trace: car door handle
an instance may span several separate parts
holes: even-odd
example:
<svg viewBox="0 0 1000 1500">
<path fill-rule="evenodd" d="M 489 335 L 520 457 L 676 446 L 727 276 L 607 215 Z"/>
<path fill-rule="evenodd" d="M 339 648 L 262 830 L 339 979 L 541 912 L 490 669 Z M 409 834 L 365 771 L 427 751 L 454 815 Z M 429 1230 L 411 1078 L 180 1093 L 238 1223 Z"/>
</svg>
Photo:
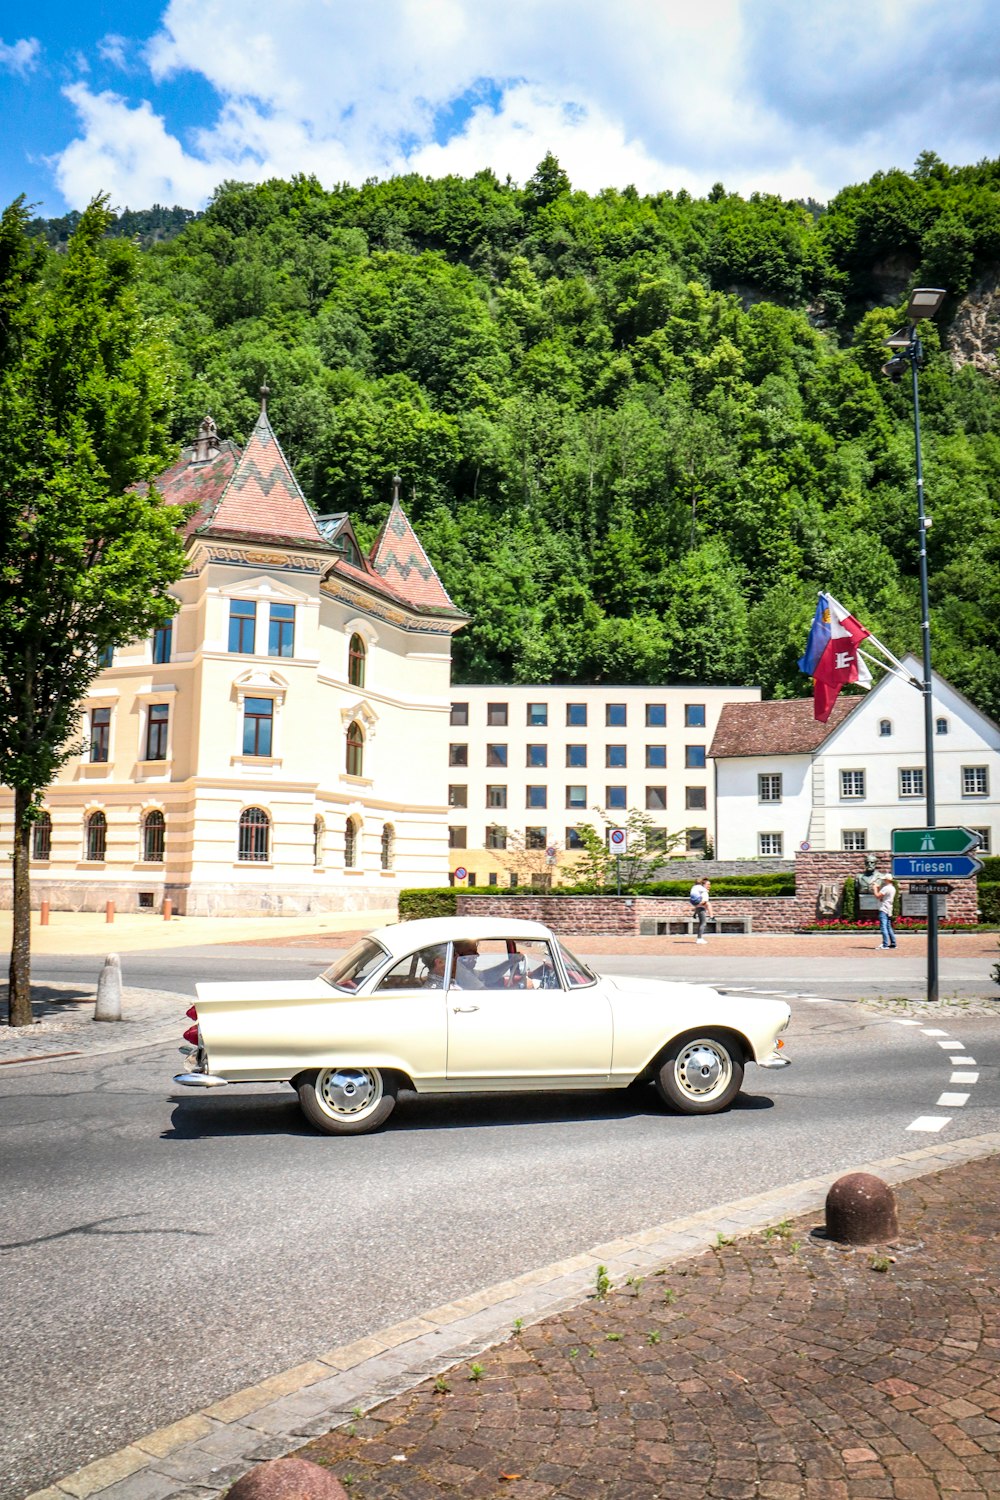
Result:
<svg viewBox="0 0 1000 1500">
<path fill-rule="evenodd" d="M 457 1006 L 453 1007 L 454 1013 L 469 1013 L 478 1011 L 480 1007 L 477 1005 L 471 1005 L 467 1006 Z"/>
</svg>

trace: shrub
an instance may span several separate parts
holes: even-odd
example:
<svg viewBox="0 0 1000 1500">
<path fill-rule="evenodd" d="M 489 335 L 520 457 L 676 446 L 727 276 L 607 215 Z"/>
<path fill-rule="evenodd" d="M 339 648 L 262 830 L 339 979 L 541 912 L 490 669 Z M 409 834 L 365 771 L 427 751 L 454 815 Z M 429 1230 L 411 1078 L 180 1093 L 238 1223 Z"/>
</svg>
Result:
<svg viewBox="0 0 1000 1500">
<path fill-rule="evenodd" d="M 398 911 L 400 920 L 413 920 L 431 917 L 454 916 L 456 912 L 456 901 L 459 888 L 451 887 L 424 888 L 406 889 L 399 892 Z"/>
<path fill-rule="evenodd" d="M 981 914 L 981 918 L 984 923 L 1000 923 L 1000 884 L 985 883 L 981 880 L 978 886 L 978 903 Z"/>
</svg>

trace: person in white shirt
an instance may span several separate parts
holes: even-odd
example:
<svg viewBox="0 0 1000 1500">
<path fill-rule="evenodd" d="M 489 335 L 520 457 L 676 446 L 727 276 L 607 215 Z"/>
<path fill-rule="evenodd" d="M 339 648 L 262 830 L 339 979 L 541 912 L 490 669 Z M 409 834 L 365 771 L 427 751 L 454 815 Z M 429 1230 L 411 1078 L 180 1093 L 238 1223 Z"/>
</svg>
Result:
<svg viewBox="0 0 1000 1500">
<path fill-rule="evenodd" d="M 696 941 L 704 944 L 707 940 L 705 934 L 707 920 L 713 916 L 710 900 L 710 890 L 711 882 L 708 878 L 695 883 L 691 888 L 689 898 L 698 924 Z"/>
<path fill-rule="evenodd" d="M 890 878 L 873 887 L 874 893 L 879 903 L 878 912 L 881 934 L 880 950 L 895 949 L 897 945 L 892 920 L 896 889 Z"/>
</svg>

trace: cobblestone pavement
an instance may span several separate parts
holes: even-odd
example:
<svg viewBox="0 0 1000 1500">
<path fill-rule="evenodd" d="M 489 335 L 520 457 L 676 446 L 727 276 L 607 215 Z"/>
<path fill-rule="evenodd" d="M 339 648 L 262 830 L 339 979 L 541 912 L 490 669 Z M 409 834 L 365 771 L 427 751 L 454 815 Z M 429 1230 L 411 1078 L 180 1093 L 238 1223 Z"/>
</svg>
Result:
<svg viewBox="0 0 1000 1500">
<path fill-rule="evenodd" d="M 845 1248 L 815 1237 L 816 1214 L 717 1247 L 512 1334 L 507 1342 L 430 1380 L 307 1445 L 299 1455 L 330 1466 L 358 1500 L 428 1500 L 451 1496 L 537 1500 L 802 1500 L 929 1500 L 1000 1495 L 1000 1244 L 995 1234 L 1000 1160 L 994 1156 L 906 1182 L 897 1190 L 900 1236 L 889 1247 Z"/>
<path fill-rule="evenodd" d="M 12 1028 L 7 1023 L 7 985 L 0 986 L 0 1067 L 86 1055 L 100 1055 L 170 1040 L 180 1043 L 182 1031 L 191 1023 L 183 1019 L 192 999 L 181 994 L 122 986 L 122 1019 L 115 1022 L 93 1021 L 96 984 L 32 984 L 32 1004 L 35 1020 L 31 1026 Z"/>
</svg>

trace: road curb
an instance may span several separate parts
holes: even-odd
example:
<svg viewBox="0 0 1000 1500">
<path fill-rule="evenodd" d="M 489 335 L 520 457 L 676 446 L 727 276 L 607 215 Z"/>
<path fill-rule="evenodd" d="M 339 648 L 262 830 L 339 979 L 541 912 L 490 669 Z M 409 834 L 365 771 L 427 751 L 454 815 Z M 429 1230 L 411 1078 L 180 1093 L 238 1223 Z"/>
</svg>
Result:
<svg viewBox="0 0 1000 1500">
<path fill-rule="evenodd" d="M 285 1454 L 363 1412 L 509 1337 L 516 1318 L 525 1326 L 581 1303 L 594 1291 L 597 1266 L 603 1264 L 613 1284 L 695 1255 L 717 1244 L 720 1233 L 730 1239 L 751 1234 L 779 1221 L 821 1211 L 831 1182 L 849 1170 L 869 1172 L 892 1184 L 1000 1153 L 1000 1131 L 899 1154 L 736 1200 L 611 1241 L 492 1286 L 340 1347 L 231 1395 L 150 1434 L 31 1495 L 25 1500 L 193 1500 L 214 1500 L 253 1464 Z"/>
</svg>

